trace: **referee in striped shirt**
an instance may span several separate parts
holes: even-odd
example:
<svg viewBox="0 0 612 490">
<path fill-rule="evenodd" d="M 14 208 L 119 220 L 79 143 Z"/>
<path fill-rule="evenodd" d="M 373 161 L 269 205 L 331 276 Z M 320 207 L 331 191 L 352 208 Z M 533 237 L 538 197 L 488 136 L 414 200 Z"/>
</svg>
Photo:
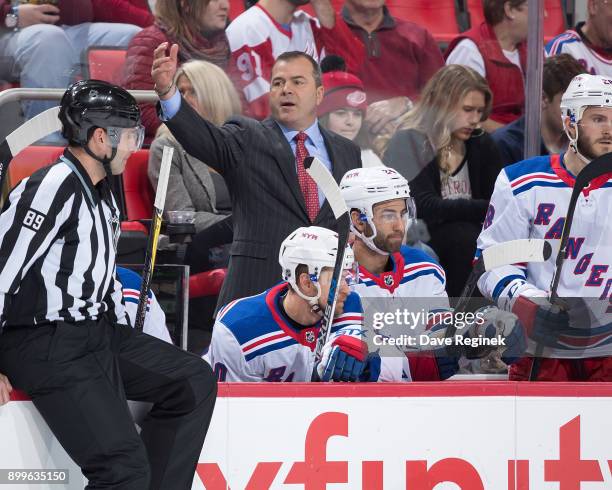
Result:
<svg viewBox="0 0 612 490">
<path fill-rule="evenodd" d="M 143 134 L 139 108 L 132 96 L 121 88 L 94 79 L 75 82 L 63 96 L 59 115 L 69 146 L 55 164 L 35 172 L 13 190 L 0 220 L 0 372 L 6 374 L 14 387 L 27 393 L 65 450 L 81 468 L 91 488 L 189 490 L 214 406 L 217 388 L 209 365 L 198 357 L 126 326 L 127 320 L 115 267 L 116 248 L 120 230 L 117 206 L 106 177 L 123 172 L 128 157 L 141 146 Z M 150 402 L 154 404 L 138 435 L 128 411 L 126 399 Z"/>
</svg>

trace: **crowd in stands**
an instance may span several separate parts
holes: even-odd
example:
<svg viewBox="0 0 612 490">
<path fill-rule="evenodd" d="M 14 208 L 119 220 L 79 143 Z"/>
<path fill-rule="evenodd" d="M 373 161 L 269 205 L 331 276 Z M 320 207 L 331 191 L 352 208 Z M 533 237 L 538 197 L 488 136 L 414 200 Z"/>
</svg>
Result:
<svg viewBox="0 0 612 490">
<path fill-rule="evenodd" d="M 292 188 L 271 161 L 305 152 L 319 156 L 338 177 L 359 164 L 359 154 L 351 151 L 346 139 L 359 145 L 363 167 L 391 166 L 409 181 L 418 217 L 427 224 L 430 254 L 445 270 L 448 297 L 459 297 L 471 269 L 477 241 L 500 169 L 522 159 L 525 136 L 525 82 L 527 61 L 528 7 L 527 0 L 483 0 L 484 22 L 471 26 L 442 48 L 426 28 L 394 15 L 383 0 L 260 0 L 230 20 L 230 0 L 53 0 L 46 2 L 0 0 L 0 81 L 33 88 L 63 88 L 83 74 L 83 54 L 90 46 L 113 46 L 127 49 L 121 85 L 128 89 L 154 89 L 162 100 L 177 88 L 184 103 L 178 107 L 170 98 L 158 106 L 142 104 L 142 119 L 150 145 L 148 175 L 153 186 L 157 183 L 163 146 L 174 147 L 166 209 L 195 211 L 196 232 L 184 258 L 192 273 L 231 266 L 217 308 L 233 300 L 271 287 L 280 276 L 276 258 L 279 242 L 298 226 L 326 226 L 333 218 L 321 195 L 312 197 L 314 212 L 287 203 L 311 183 L 298 173 L 300 188 Z M 612 0 L 587 0 L 588 18 L 546 43 L 541 111 L 541 155 L 566 150 L 568 143 L 561 121 L 560 99 L 573 77 L 583 72 L 612 76 Z M 275 97 L 275 61 L 284 53 L 297 51 L 308 53 L 323 69 L 315 103 L 319 123 L 302 131 L 289 130 L 292 110 L 305 103 L 298 87 L 294 98 Z M 180 68 L 161 86 L 151 74 L 175 58 Z M 33 117 L 56 102 L 24 102 L 24 117 Z M 249 118 L 264 122 L 258 127 Z M 291 79 L 290 69 L 281 76 Z"/>
</svg>

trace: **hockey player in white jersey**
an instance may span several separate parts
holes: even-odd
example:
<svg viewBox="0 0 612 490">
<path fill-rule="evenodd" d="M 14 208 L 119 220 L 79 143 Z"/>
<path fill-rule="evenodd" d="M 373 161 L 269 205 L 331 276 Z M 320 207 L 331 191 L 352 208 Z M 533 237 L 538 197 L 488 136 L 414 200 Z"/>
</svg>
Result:
<svg viewBox="0 0 612 490">
<path fill-rule="evenodd" d="M 529 336 L 527 354 L 533 355 L 538 345 L 544 348 L 541 361 L 533 374 L 533 379 L 557 381 L 573 380 L 590 381 L 612 381 L 612 307 L 610 300 L 612 281 L 610 262 L 612 254 L 612 175 L 606 175 L 592 181 L 579 198 L 574 215 L 565 262 L 557 291 L 559 297 L 566 301 L 565 307 L 551 307 L 546 300 L 554 270 L 556 253 L 546 262 L 504 266 L 484 274 L 477 283 L 483 295 L 492 299 L 501 307 L 518 315 Z M 570 148 L 566 153 L 528 159 L 505 168 L 499 175 L 478 243 L 478 253 L 494 244 L 520 238 L 545 238 L 558 250 L 575 176 L 593 159 L 612 151 L 612 78 L 590 75 L 579 75 L 573 79 L 562 98 L 561 107 L 564 127 L 570 142 Z M 527 356 L 510 366 L 510 378 L 514 380 L 529 380 L 534 359 Z"/>
<path fill-rule="evenodd" d="M 258 295 L 236 300 L 221 308 L 217 316 L 210 347 L 205 359 L 211 364 L 219 381 L 280 382 L 297 382 L 310 381 L 313 370 L 314 354 L 320 324 L 327 298 L 338 245 L 337 233 L 324 228 L 312 226 L 299 228 L 285 239 L 281 245 L 279 256 L 284 281 Z M 317 371 L 322 381 L 356 381 L 363 374 L 367 353 L 367 346 L 362 337 L 363 315 L 358 295 L 350 291 L 346 279 L 354 263 L 353 253 L 347 248 L 344 267 L 346 271 L 340 283 L 335 314 L 329 340 L 325 346 Z"/>
<path fill-rule="evenodd" d="M 353 249 L 359 268 L 359 279 L 355 287 L 365 304 L 377 304 L 369 298 L 397 298 L 397 307 L 406 304 L 401 299 L 412 298 L 426 299 L 428 310 L 450 310 L 445 285 L 445 272 L 437 262 L 423 251 L 402 244 L 410 220 L 416 218 L 416 211 L 407 180 L 393 168 L 384 167 L 351 169 L 344 176 L 340 184 L 342 194 L 347 206 L 351 211 L 351 230 L 355 236 Z M 386 374 L 396 381 L 425 380 L 441 380 L 452 376 L 458 369 L 456 358 L 449 358 L 441 351 L 389 358 L 384 359 L 383 366 L 394 367 L 394 373 Z M 428 326 L 424 324 L 420 326 L 424 331 Z"/>
</svg>

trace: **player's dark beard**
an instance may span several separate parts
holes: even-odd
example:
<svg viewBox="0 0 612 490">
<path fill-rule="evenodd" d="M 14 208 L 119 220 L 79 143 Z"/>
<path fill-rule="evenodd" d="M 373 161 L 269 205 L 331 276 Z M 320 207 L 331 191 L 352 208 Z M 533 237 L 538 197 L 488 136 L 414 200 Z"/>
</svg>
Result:
<svg viewBox="0 0 612 490">
<path fill-rule="evenodd" d="M 383 239 L 380 235 L 377 234 L 373 241 L 375 246 L 379 249 L 386 252 L 391 254 L 399 252 L 402 242 L 401 240 L 397 241 L 397 245 L 393 242 L 387 239 Z"/>
<path fill-rule="evenodd" d="M 289 0 L 290 3 L 297 7 L 305 5 L 309 3 L 311 1 L 309 0 Z"/>
<path fill-rule="evenodd" d="M 593 147 L 592 141 L 583 135 L 584 134 L 579 133 L 578 138 L 577 144 L 578 150 L 584 157 L 590 161 L 600 156 L 594 152 Z"/>
</svg>

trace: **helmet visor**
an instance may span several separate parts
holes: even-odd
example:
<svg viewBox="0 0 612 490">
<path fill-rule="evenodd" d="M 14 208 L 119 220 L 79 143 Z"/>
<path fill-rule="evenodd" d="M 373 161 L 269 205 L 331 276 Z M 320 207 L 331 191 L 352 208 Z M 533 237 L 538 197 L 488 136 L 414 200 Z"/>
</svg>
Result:
<svg viewBox="0 0 612 490">
<path fill-rule="evenodd" d="M 141 125 L 136 125 L 138 126 L 128 128 L 118 127 L 108 127 L 107 130 L 111 143 L 112 147 L 120 151 L 131 152 L 135 152 L 141 148 L 144 140 L 145 128 Z"/>
<path fill-rule="evenodd" d="M 383 209 L 377 216 L 377 220 L 384 224 L 391 224 L 397 221 L 403 221 L 406 228 L 416 217 L 416 208 L 413 197 L 405 198 L 406 204 L 406 208 L 400 212 L 394 210 L 388 209 Z"/>
</svg>

